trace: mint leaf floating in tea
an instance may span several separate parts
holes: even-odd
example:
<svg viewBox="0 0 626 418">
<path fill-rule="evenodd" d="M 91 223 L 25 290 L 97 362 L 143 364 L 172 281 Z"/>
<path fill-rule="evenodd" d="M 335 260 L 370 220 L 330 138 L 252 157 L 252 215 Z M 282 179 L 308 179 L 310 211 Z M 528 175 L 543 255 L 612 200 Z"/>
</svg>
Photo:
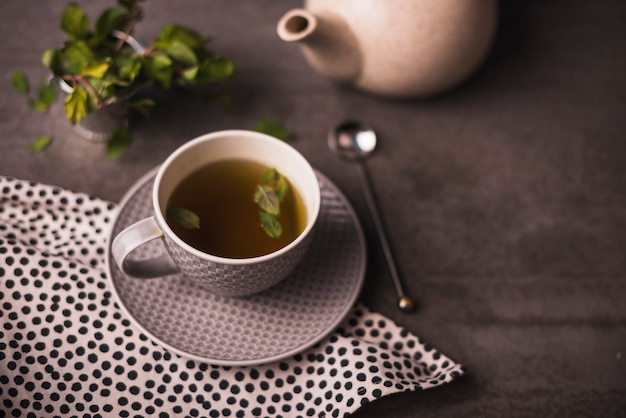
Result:
<svg viewBox="0 0 626 418">
<path fill-rule="evenodd" d="M 261 184 L 264 185 L 274 182 L 278 174 L 277 170 L 274 168 L 270 168 L 263 173 L 261 180 Z"/>
<path fill-rule="evenodd" d="M 283 200 L 288 190 L 289 186 L 289 184 L 287 180 L 284 176 L 280 175 L 276 181 L 276 196 L 278 197 L 279 201 Z"/>
<path fill-rule="evenodd" d="M 280 214 L 280 203 L 284 198 L 289 186 L 288 180 L 275 169 L 272 168 L 264 172 L 260 182 L 256 187 L 254 194 L 254 200 L 260 208 L 259 214 L 262 226 L 267 235 L 273 238 L 277 238 L 281 236 L 282 232 L 282 227 L 277 218 Z"/>
<path fill-rule="evenodd" d="M 267 235 L 272 238 L 279 238 L 282 234 L 282 227 L 280 223 L 277 219 L 275 215 L 265 212 L 259 210 L 259 214 L 262 226 Z"/>
<path fill-rule="evenodd" d="M 254 195 L 254 201 L 258 204 L 262 211 L 276 216 L 280 214 L 280 200 L 277 195 L 276 191 L 272 187 L 265 185 L 257 185 Z"/>
<path fill-rule="evenodd" d="M 190 210 L 182 208 L 167 208 L 166 214 L 169 220 L 186 229 L 200 229 L 200 220 L 197 214 Z"/>
</svg>

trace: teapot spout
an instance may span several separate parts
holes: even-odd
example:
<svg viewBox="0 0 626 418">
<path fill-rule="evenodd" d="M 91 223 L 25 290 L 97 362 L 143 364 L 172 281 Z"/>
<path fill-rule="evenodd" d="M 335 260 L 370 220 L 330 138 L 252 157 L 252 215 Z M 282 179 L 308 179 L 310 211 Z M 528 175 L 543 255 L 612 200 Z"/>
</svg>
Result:
<svg viewBox="0 0 626 418">
<path fill-rule="evenodd" d="M 315 16 L 309 12 L 303 9 L 292 9 L 285 13 L 279 21 L 277 25 L 277 33 L 281 39 L 287 42 L 300 42 L 310 37 L 315 32 L 317 25 L 317 20 Z"/>
<path fill-rule="evenodd" d="M 277 24 L 277 33 L 282 40 L 293 43 L 298 42 L 308 62 L 318 73 L 341 82 L 353 83 L 359 76 L 362 66 L 362 56 L 358 40 L 352 30 L 341 16 L 331 13 L 325 13 L 321 15 L 315 15 L 305 9 L 292 9 L 284 14 Z"/>
</svg>

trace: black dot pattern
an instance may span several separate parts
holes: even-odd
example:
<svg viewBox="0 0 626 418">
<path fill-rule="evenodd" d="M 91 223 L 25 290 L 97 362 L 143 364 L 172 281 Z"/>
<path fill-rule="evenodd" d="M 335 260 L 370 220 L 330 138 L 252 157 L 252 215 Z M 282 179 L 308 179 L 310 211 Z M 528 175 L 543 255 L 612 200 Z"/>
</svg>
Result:
<svg viewBox="0 0 626 418">
<path fill-rule="evenodd" d="M 135 329 L 114 301 L 106 279 L 104 260 L 106 242 L 116 206 L 98 199 L 49 186 L 0 176 L 0 416 L 33 417 L 43 416 L 118 417 L 223 417 L 344 417 L 367 403 L 392 393 L 427 389 L 453 380 L 464 373 L 462 366 L 381 315 L 358 304 L 336 331 L 312 348 L 285 360 L 265 365 L 242 367 L 217 366 L 190 360 L 171 353 Z"/>
</svg>

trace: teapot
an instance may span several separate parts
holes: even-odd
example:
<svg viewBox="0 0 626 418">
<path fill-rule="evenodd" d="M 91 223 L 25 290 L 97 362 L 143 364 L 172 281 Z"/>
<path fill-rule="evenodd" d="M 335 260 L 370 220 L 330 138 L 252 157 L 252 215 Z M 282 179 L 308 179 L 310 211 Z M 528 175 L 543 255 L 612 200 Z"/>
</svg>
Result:
<svg viewBox="0 0 626 418">
<path fill-rule="evenodd" d="M 324 76 L 376 95 L 401 98 L 434 96 L 458 85 L 476 71 L 488 53 L 496 31 L 497 21 L 497 0 L 305 0 L 304 7 L 287 11 L 280 19 L 277 25 L 278 36 L 284 41 L 299 43 L 306 59 L 313 69 Z"/>
</svg>

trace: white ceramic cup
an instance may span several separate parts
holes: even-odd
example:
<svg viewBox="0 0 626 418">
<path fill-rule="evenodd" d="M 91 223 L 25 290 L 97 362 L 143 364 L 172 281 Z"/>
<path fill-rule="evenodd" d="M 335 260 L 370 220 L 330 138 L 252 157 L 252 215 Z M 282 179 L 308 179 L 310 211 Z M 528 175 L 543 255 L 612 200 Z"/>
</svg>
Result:
<svg viewBox="0 0 626 418">
<path fill-rule="evenodd" d="M 181 273 L 213 293 L 229 297 L 243 297 L 268 289 L 285 278 L 302 259 L 312 239 L 314 228 L 319 214 L 321 201 L 319 184 L 314 170 L 303 156 L 289 144 L 265 134 L 241 130 L 227 130 L 207 134 L 187 142 L 168 157 L 156 174 L 152 194 L 153 215 L 130 226 L 116 236 L 112 244 L 112 253 L 117 265 L 127 276 L 137 278 L 152 278 Z M 287 245 L 267 255 L 244 259 L 219 257 L 200 251 L 179 238 L 168 225 L 164 215 L 167 203 L 176 186 L 187 176 L 201 167 L 214 162 L 229 159 L 243 159 L 256 161 L 266 166 L 276 168 L 300 194 L 306 211 L 307 225 L 297 238 Z M 156 238 L 163 238 L 168 254 L 145 260 L 138 260 L 129 256 L 136 248 Z"/>
</svg>

